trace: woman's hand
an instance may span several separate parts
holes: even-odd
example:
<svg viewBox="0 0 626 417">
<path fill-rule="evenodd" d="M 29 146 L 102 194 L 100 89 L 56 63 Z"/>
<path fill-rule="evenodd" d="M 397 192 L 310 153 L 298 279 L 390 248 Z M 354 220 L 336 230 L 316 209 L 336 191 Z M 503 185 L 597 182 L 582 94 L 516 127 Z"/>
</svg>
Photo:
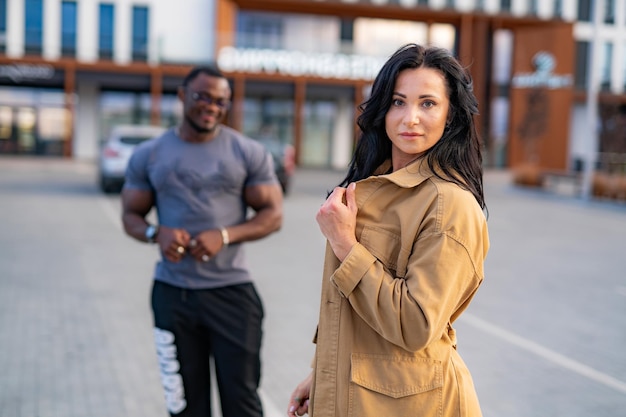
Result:
<svg viewBox="0 0 626 417">
<path fill-rule="evenodd" d="M 316 219 L 323 234 L 328 240 L 335 254 L 340 261 L 343 261 L 352 248 L 357 242 L 355 235 L 357 209 L 355 193 L 356 183 L 350 183 L 347 188 L 336 187 L 321 207 L 316 215 Z"/>
<path fill-rule="evenodd" d="M 290 398 L 287 415 L 288 417 L 301 416 L 305 414 L 308 414 L 310 393 L 312 382 L 312 371 L 296 388 L 292 394 Z"/>
</svg>

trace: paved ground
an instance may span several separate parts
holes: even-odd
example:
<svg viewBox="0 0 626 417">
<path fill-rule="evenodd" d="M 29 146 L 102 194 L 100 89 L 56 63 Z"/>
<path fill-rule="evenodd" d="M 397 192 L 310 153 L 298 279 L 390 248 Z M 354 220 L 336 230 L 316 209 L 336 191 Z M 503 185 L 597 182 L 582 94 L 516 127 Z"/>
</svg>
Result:
<svg viewBox="0 0 626 417">
<path fill-rule="evenodd" d="M 103 196 L 96 188 L 94 166 L 86 162 L 0 158 L 0 417 L 166 417 L 154 354 L 148 298 L 152 265 L 156 257 L 152 247 L 134 242 L 121 233 L 118 196 Z M 511 186 L 507 172 L 487 172 L 486 183 L 492 248 L 486 265 L 487 279 L 469 310 L 458 322 L 459 348 L 473 374 L 486 417 L 626 416 L 626 250 L 626 204 L 580 200 L 567 195 L 524 190 Z M 266 306 L 262 393 L 267 417 L 281 416 L 292 388 L 306 375 L 313 348 L 311 340 L 317 319 L 323 242 L 313 218 L 326 192 L 341 178 L 338 172 L 299 170 L 285 206 L 285 222 L 282 232 L 248 246 L 249 260 Z"/>
</svg>

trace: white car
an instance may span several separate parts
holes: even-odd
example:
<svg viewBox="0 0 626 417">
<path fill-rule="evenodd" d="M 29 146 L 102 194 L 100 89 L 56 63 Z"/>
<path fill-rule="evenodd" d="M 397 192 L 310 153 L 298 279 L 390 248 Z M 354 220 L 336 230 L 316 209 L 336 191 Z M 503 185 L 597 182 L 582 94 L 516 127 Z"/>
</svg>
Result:
<svg viewBox="0 0 626 417">
<path fill-rule="evenodd" d="M 163 127 L 148 125 L 119 125 L 112 128 L 111 133 L 101 147 L 98 162 L 99 186 L 104 193 L 120 192 L 123 185 L 126 168 L 131 155 L 138 144 L 144 141 L 160 135 L 167 129 Z"/>
</svg>

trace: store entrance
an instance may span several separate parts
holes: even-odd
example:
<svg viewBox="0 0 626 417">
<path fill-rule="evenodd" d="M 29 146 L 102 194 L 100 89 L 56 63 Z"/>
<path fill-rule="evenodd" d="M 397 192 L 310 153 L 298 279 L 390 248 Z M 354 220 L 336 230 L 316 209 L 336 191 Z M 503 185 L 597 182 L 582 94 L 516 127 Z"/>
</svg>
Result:
<svg viewBox="0 0 626 417">
<path fill-rule="evenodd" d="M 300 163 L 302 166 L 341 169 L 345 169 L 350 161 L 354 139 L 354 91 L 353 87 L 309 84 L 306 91 L 306 99 L 304 105 L 304 124 Z"/>
<path fill-rule="evenodd" d="M 0 154 L 63 156 L 64 143 L 71 128 L 69 111 L 64 107 L 63 93 L 26 88 L 0 88 Z"/>
<path fill-rule="evenodd" d="M 36 113 L 34 108 L 30 107 L 18 107 L 0 106 L 0 152 L 14 154 L 36 154 L 36 144 L 35 127 Z"/>
<path fill-rule="evenodd" d="M 292 83 L 277 83 L 248 81 L 245 87 L 246 95 L 243 107 L 243 123 L 242 130 L 245 135 L 255 139 L 269 140 L 268 135 L 272 139 L 284 145 L 294 145 L 294 104 L 293 100 L 294 88 Z"/>
</svg>

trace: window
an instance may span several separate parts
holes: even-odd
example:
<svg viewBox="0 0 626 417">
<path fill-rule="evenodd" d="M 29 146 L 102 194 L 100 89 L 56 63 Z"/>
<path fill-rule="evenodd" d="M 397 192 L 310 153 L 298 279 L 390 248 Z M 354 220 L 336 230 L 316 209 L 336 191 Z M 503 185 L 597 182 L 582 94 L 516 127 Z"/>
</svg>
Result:
<svg viewBox="0 0 626 417">
<path fill-rule="evenodd" d="M 350 54 L 354 52 L 353 48 L 354 34 L 354 18 L 341 18 L 340 21 L 340 48 L 341 52 Z"/>
<path fill-rule="evenodd" d="M 100 94 L 98 106 L 100 110 L 97 116 L 98 120 L 99 138 L 104 138 L 109 135 L 113 126 L 125 124 L 149 125 L 151 122 L 151 110 L 152 100 L 150 92 L 126 92 L 103 90 Z M 161 98 L 161 104 L 160 108 L 161 116 L 161 126 L 168 127 L 179 123 L 182 119 L 182 105 L 178 99 L 175 92 L 164 92 Z"/>
<path fill-rule="evenodd" d="M 579 0 L 578 5 L 578 20 L 584 22 L 590 22 L 591 20 L 591 7 L 592 1 L 590 0 Z"/>
<path fill-rule="evenodd" d="M 485 0 L 477 0 L 476 3 L 476 7 L 475 5 L 476 10 L 483 11 L 485 8 Z"/>
<path fill-rule="evenodd" d="M 114 6 L 111 4 L 100 4 L 99 27 L 99 55 L 101 59 L 113 59 L 114 41 Z"/>
<path fill-rule="evenodd" d="M 41 54 L 42 50 L 43 34 L 43 0 L 25 0 L 24 4 L 25 10 L 25 34 L 24 39 L 25 45 L 25 54 Z"/>
<path fill-rule="evenodd" d="M 148 8 L 141 6 L 134 6 L 132 16 L 132 59 L 135 61 L 147 61 L 148 53 Z"/>
<path fill-rule="evenodd" d="M 555 0 L 553 6 L 554 6 L 553 13 L 554 17 L 556 17 L 558 18 L 563 16 L 563 0 Z"/>
<path fill-rule="evenodd" d="M 450 8 L 454 8 L 455 6 L 455 0 L 446 0 L 445 5 L 445 7 Z"/>
<path fill-rule="evenodd" d="M 500 9 L 501 11 L 510 12 L 511 10 L 511 0 L 500 0 Z"/>
<path fill-rule="evenodd" d="M 538 0 L 531 0 L 530 2 L 529 9 L 529 13 L 532 15 L 537 15 L 538 13 Z"/>
<path fill-rule="evenodd" d="M 61 8 L 61 52 L 62 56 L 76 56 L 77 15 L 77 5 L 76 1 L 62 1 Z"/>
<path fill-rule="evenodd" d="M 614 24 L 615 22 L 615 1 L 613 0 L 605 0 L 604 7 L 605 5 L 604 16 L 604 23 L 607 24 Z"/>
<path fill-rule="evenodd" d="M 237 30 L 237 46 L 245 48 L 259 48 L 282 49 L 283 22 L 279 16 L 263 13 L 243 12 L 238 15 Z"/>
<path fill-rule="evenodd" d="M 576 56 L 575 79 L 575 87 L 581 90 L 585 90 L 587 86 L 588 70 L 588 63 L 590 48 L 590 43 L 587 41 L 576 41 Z"/>
<path fill-rule="evenodd" d="M 418 0 L 417 4 L 419 5 L 417 6 L 428 6 L 428 0 Z"/>
<path fill-rule="evenodd" d="M 340 40 L 343 42 L 352 42 L 354 38 L 354 19 L 350 18 L 345 18 L 340 20 Z"/>
<path fill-rule="evenodd" d="M 5 52 L 6 48 L 6 16 L 7 0 L 0 0 L 0 53 Z"/>
<path fill-rule="evenodd" d="M 611 84 L 612 64 L 613 48 L 613 44 L 610 42 L 605 42 L 603 46 L 603 52 L 601 72 L 601 84 L 600 86 L 601 90 L 606 91 L 610 90 Z"/>
</svg>

